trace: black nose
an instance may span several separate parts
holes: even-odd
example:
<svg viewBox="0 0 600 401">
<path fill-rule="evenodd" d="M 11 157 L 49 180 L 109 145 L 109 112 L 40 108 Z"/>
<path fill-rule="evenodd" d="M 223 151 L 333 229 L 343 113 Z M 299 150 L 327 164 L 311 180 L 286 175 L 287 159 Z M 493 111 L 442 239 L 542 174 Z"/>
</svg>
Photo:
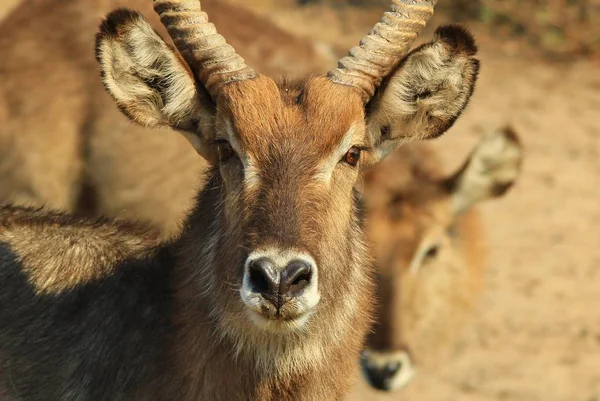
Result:
<svg viewBox="0 0 600 401">
<path fill-rule="evenodd" d="M 268 258 L 260 258 L 251 262 L 249 266 L 249 281 L 253 292 L 259 293 L 266 299 L 279 309 L 284 303 L 301 294 L 304 289 L 309 285 L 312 277 L 312 269 L 310 264 L 301 260 L 294 260 L 282 269 L 278 268 L 272 260 Z"/>
<path fill-rule="evenodd" d="M 402 362 L 389 362 L 383 366 L 376 366 L 370 365 L 368 361 L 363 361 L 363 366 L 367 377 L 371 385 L 375 388 L 379 390 L 385 391 L 389 391 L 392 380 L 400 370 L 402 366 Z"/>
</svg>

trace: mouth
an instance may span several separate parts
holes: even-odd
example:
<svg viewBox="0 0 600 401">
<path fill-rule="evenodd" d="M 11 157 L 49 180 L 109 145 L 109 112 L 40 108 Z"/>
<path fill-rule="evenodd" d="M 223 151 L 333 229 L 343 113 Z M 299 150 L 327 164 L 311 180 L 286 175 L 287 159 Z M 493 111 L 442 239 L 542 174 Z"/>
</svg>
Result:
<svg viewBox="0 0 600 401">
<path fill-rule="evenodd" d="M 311 313 L 309 312 L 293 315 L 293 316 L 277 314 L 274 315 L 269 313 L 260 312 L 246 307 L 247 314 L 253 324 L 254 324 L 262 329 L 278 333 L 281 333 L 293 331 L 302 331 L 310 318 Z"/>
<path fill-rule="evenodd" d="M 246 314 L 253 323 L 260 328 L 275 332 L 296 331 L 304 329 L 314 310 L 314 304 L 318 303 L 318 299 L 311 302 L 302 298 L 297 298 L 284 303 L 278 307 L 259 294 L 245 291 L 241 289 L 240 294 L 245 307 Z"/>
</svg>

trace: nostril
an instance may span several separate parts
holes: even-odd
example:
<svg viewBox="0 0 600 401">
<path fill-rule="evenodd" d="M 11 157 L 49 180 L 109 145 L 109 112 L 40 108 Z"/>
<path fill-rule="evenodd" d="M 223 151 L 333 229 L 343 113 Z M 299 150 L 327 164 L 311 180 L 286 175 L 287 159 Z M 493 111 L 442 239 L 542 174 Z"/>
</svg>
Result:
<svg viewBox="0 0 600 401">
<path fill-rule="evenodd" d="M 275 268 L 273 262 L 266 258 L 262 258 L 250 263 L 249 268 L 249 283 L 253 292 L 264 294 L 271 294 L 277 292 L 278 280 L 278 276 Z"/>
<path fill-rule="evenodd" d="M 291 284 L 288 292 L 291 296 L 298 294 L 305 288 L 310 284 L 311 277 L 312 275 L 311 271 L 301 273 L 297 278 L 295 278 Z"/>
<path fill-rule="evenodd" d="M 283 271 L 281 276 L 280 293 L 287 296 L 296 296 L 305 288 L 310 284 L 313 272 L 311 267 L 307 262 L 296 260 L 289 263 Z"/>
<path fill-rule="evenodd" d="M 295 286 L 301 286 L 307 284 L 310 280 L 311 276 L 311 272 L 307 271 L 302 273 L 292 281 L 292 287 Z"/>
<path fill-rule="evenodd" d="M 255 268 L 251 268 L 249 277 L 251 288 L 253 292 L 260 293 L 268 291 L 269 286 L 267 280 L 264 275 L 261 271 Z"/>
</svg>

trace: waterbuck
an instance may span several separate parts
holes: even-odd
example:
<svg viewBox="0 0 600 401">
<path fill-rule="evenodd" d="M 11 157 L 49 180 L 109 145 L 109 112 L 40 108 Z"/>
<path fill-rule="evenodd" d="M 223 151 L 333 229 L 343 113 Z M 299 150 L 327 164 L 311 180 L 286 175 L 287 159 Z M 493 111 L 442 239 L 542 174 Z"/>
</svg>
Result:
<svg viewBox="0 0 600 401">
<path fill-rule="evenodd" d="M 485 263 L 484 231 L 477 212 L 473 207 L 478 202 L 505 194 L 519 176 L 522 157 L 521 147 L 512 128 L 507 128 L 484 135 L 460 170 L 446 177 L 441 170 L 441 164 L 432 149 L 422 142 L 400 148 L 376 167 L 365 173 L 363 199 L 367 212 L 366 229 L 378 274 L 378 303 L 376 325 L 369 337 L 363 356 L 363 369 L 369 383 L 379 390 L 393 390 L 401 388 L 413 375 L 415 366 L 434 367 L 452 347 L 475 304 L 481 289 Z"/>
<path fill-rule="evenodd" d="M 135 122 L 146 127 L 170 127 L 182 132 L 199 154 L 213 164 L 181 234 L 170 242 L 156 244 L 155 235 L 126 222 L 80 218 L 8 205 L 0 210 L 0 385 L 6 397 L 28 400 L 48 399 L 319 400 L 340 399 L 351 387 L 359 372 L 358 357 L 368 330 L 375 292 L 370 259 L 364 242 L 355 186 L 361 171 L 379 161 L 404 141 L 436 137 L 445 132 L 462 112 L 472 93 L 478 69 L 473 38 L 458 26 L 439 28 L 433 41 L 407 53 L 411 43 L 433 12 L 433 1 L 396 0 L 373 30 L 330 73 L 295 83 L 277 83 L 249 68 L 217 32 L 195 0 L 154 0 L 154 7 L 179 51 L 167 45 L 140 14 L 123 8 L 110 13 L 102 24 L 97 39 L 97 56 L 104 84 L 122 112 Z"/>
</svg>

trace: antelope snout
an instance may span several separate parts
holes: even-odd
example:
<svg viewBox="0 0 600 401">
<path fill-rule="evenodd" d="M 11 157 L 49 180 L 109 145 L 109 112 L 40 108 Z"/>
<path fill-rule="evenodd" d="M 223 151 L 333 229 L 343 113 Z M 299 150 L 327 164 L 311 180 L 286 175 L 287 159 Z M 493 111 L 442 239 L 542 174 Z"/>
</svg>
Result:
<svg viewBox="0 0 600 401">
<path fill-rule="evenodd" d="M 242 300 L 251 311 L 260 316 L 254 316 L 254 321 L 258 317 L 263 319 L 288 322 L 307 317 L 309 313 L 319 302 L 317 266 L 312 257 L 302 253 L 290 251 L 278 252 L 273 251 L 269 252 L 253 252 L 248 258 L 245 264 L 243 284 L 241 290 Z M 262 320 L 259 324 L 265 324 Z"/>
<path fill-rule="evenodd" d="M 415 372 L 415 368 L 411 356 L 407 351 L 387 352 L 380 352 L 369 350 L 364 350 L 361 359 L 361 363 L 364 375 L 368 383 L 376 389 L 383 391 L 392 391 L 397 390 L 405 386 L 412 378 Z"/>
<path fill-rule="evenodd" d="M 301 260 L 294 260 L 289 263 L 283 268 L 279 268 L 273 260 L 267 257 L 263 257 L 253 261 L 249 265 L 249 283 L 253 292 L 259 293 L 279 310 L 283 304 L 296 296 L 301 294 L 304 289 L 309 286 L 312 278 L 312 266 L 307 261 Z"/>
</svg>

